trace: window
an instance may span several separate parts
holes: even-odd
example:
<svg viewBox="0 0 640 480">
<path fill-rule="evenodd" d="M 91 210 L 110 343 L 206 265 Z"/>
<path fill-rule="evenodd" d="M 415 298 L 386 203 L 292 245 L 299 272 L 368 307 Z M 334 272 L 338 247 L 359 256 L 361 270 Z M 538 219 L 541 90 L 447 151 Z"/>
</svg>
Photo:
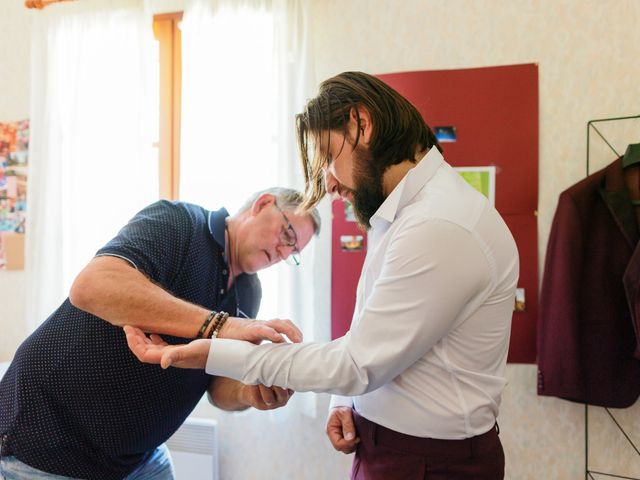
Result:
<svg viewBox="0 0 640 480">
<path fill-rule="evenodd" d="M 182 19 L 182 12 L 154 16 L 154 34 L 158 43 L 157 58 L 159 69 L 159 83 L 158 87 L 159 109 L 157 113 L 159 122 L 159 128 L 157 144 L 159 164 L 159 188 L 160 198 L 174 200 L 179 199 L 181 98 L 182 65 L 181 50 L 181 38 L 180 23 Z"/>
</svg>

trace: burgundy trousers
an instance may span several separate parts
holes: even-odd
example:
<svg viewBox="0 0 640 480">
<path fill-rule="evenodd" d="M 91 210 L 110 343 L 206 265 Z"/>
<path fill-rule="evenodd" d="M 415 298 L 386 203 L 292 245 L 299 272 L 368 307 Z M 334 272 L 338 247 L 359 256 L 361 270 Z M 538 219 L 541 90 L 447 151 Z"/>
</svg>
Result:
<svg viewBox="0 0 640 480">
<path fill-rule="evenodd" d="M 497 426 L 483 434 L 463 440 L 445 440 L 416 437 L 400 433 L 381 426 L 361 416 L 354 409 L 353 414 L 355 424 L 360 440 L 356 450 L 351 472 L 351 480 L 502 480 L 504 476 L 504 452 L 498 436 Z"/>
</svg>

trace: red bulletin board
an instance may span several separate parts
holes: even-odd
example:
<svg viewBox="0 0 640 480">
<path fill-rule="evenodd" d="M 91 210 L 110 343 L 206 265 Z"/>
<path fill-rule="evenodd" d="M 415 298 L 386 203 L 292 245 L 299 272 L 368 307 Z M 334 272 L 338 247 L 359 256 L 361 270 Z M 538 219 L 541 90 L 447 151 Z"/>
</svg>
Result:
<svg viewBox="0 0 640 480">
<path fill-rule="evenodd" d="M 538 70 L 536 64 L 453 70 L 411 72 L 379 75 L 382 79 L 414 104 L 430 126 L 454 126 L 456 131 L 456 143 L 442 143 L 445 160 L 453 166 L 496 166 L 496 207 L 509 226 L 518 246 L 520 255 L 520 276 L 519 287 L 525 289 L 525 311 L 514 312 L 510 348 L 508 362 L 535 363 L 538 274 L 537 241 L 538 165 Z M 335 201 L 333 207 L 332 286 L 332 336 L 337 339 L 348 330 L 354 309 L 356 288 L 365 252 L 346 252 L 340 249 L 340 236 L 358 234 L 356 224 L 345 220 L 343 202 Z"/>
<path fill-rule="evenodd" d="M 503 218 L 511 231 L 517 245 L 520 261 L 520 272 L 518 287 L 525 289 L 525 310 L 521 312 L 514 312 L 513 316 L 508 363 L 535 363 L 536 359 L 537 318 L 538 302 L 538 263 L 537 218 L 534 214 L 503 214 Z"/>
<path fill-rule="evenodd" d="M 333 339 L 343 336 L 349 329 L 355 306 L 357 285 L 366 254 L 367 242 L 367 234 L 358 228 L 357 223 L 347 220 L 345 216 L 345 203 L 341 200 L 334 200 L 332 204 L 333 219 L 332 224 L 332 268 L 331 272 L 332 298 L 331 306 L 332 334 Z M 349 251 L 342 248 L 341 236 L 361 235 L 364 241 L 363 249 L 359 251 Z"/>
</svg>

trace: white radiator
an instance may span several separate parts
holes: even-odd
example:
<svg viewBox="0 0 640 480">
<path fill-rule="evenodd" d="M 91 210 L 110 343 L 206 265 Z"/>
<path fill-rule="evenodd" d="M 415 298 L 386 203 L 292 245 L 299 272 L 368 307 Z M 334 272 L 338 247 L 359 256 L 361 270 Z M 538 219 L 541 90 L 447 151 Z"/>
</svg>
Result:
<svg viewBox="0 0 640 480">
<path fill-rule="evenodd" d="M 219 480 L 217 422 L 213 420 L 189 417 L 170 439 L 166 443 L 171 453 L 175 468 L 176 480 Z"/>
</svg>

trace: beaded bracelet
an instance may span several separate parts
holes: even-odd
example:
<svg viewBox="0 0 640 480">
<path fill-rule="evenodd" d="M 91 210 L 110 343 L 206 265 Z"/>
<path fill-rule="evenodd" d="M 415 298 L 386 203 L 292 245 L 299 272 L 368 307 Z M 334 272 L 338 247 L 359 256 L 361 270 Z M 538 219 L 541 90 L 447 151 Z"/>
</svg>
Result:
<svg viewBox="0 0 640 480">
<path fill-rule="evenodd" d="M 213 333 L 217 327 L 225 312 L 221 311 L 216 314 L 211 326 L 208 332 L 204 337 L 204 338 L 208 338 L 210 339 Z"/>
<path fill-rule="evenodd" d="M 212 310 L 209 314 L 204 322 L 201 327 L 196 337 L 198 339 L 203 338 L 203 336 L 208 326 L 212 320 L 212 319 L 219 313 L 214 310 Z"/>
<path fill-rule="evenodd" d="M 220 312 L 223 314 L 212 330 L 209 336 L 209 338 L 214 339 L 216 339 L 220 332 L 224 324 L 229 317 L 229 313 L 225 312 Z"/>
</svg>

